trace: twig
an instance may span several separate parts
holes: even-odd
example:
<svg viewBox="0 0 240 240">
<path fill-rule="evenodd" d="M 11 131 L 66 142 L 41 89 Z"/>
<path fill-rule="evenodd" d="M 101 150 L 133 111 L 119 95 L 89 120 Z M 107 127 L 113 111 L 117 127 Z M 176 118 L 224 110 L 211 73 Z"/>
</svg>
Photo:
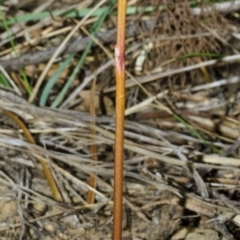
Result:
<svg viewBox="0 0 240 240">
<path fill-rule="evenodd" d="M 96 136 L 96 131 L 94 128 L 90 128 L 90 135 L 91 133 L 93 143 L 91 144 L 89 148 L 90 148 L 89 151 L 92 156 L 91 155 L 92 160 L 97 161 L 97 153 Z M 92 100 L 90 105 L 90 109 L 89 111 L 91 116 L 95 116 L 96 115 L 95 108 L 95 103 L 94 99 L 96 88 L 96 74 L 93 82 L 90 95 Z M 94 192 L 89 189 L 87 193 L 86 200 L 88 204 L 94 203 L 94 200 L 95 196 Z M 88 182 L 90 187 L 96 188 L 96 176 L 94 175 L 90 175 L 89 180 Z M 96 123 L 94 122 L 91 124 L 95 125 Z"/>
<path fill-rule="evenodd" d="M 43 172 L 51 190 L 53 195 L 53 198 L 58 201 L 62 201 L 62 198 L 57 186 L 57 185 L 47 164 L 43 159 L 39 157 L 39 160 L 43 169 Z M 3 110 L 5 114 L 13 120 L 13 121 L 17 123 L 19 127 L 23 130 L 25 136 L 29 142 L 35 144 L 35 142 L 31 134 L 26 127 L 22 121 L 16 116 L 12 113 L 8 111 Z"/>
</svg>

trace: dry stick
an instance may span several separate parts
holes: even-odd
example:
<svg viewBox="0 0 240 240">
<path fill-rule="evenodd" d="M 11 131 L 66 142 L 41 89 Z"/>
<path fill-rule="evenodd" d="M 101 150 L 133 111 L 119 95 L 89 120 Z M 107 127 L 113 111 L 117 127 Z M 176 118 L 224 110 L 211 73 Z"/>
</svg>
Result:
<svg viewBox="0 0 240 240">
<path fill-rule="evenodd" d="M 94 128 L 90 128 L 90 134 L 92 137 L 92 141 L 93 141 L 89 148 L 90 148 L 90 152 L 92 160 L 97 161 L 97 147 L 95 142 L 96 140 L 96 131 Z M 90 115 L 94 117 L 96 115 L 95 110 L 95 103 L 94 98 L 95 100 L 96 82 L 96 73 L 95 76 L 94 81 L 93 81 L 90 95 L 92 100 L 91 99 L 90 110 Z M 89 189 L 87 193 L 86 200 L 88 204 L 90 204 L 94 203 L 95 193 Z M 96 176 L 94 175 L 90 175 L 88 184 L 89 184 L 90 187 L 96 188 Z M 92 125 L 94 125 L 97 123 L 93 122 Z"/>
<path fill-rule="evenodd" d="M 53 198 L 57 201 L 62 201 L 62 199 L 61 195 L 59 191 L 56 183 L 49 168 L 48 168 L 47 164 L 43 159 L 39 158 L 39 161 L 43 169 L 43 172 L 50 188 L 52 192 Z M 31 134 L 28 130 L 24 124 L 17 116 L 10 112 L 5 110 L 2 111 L 15 122 L 16 122 L 18 126 L 22 129 L 25 136 L 30 143 L 35 144 L 36 144 Z"/>
<path fill-rule="evenodd" d="M 124 138 L 124 124 L 125 102 L 125 39 L 126 17 L 126 10 L 127 0 L 118 0 L 118 8 L 117 31 L 117 43 L 115 47 L 115 63 L 116 85 L 116 119 L 115 142 L 115 150 L 114 173 L 114 207 L 113 230 L 113 240 L 122 240 L 122 214 L 123 192 L 123 172 Z"/>
</svg>

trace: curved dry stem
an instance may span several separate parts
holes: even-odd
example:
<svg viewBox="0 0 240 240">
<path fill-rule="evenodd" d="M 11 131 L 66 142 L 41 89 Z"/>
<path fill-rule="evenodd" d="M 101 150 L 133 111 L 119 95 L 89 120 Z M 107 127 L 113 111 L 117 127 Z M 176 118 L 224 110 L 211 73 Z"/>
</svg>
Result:
<svg viewBox="0 0 240 240">
<path fill-rule="evenodd" d="M 46 163 L 43 159 L 39 157 L 39 161 L 42 167 L 43 171 L 44 174 L 50 188 L 54 199 L 57 201 L 62 201 L 62 197 L 60 193 L 56 183 L 50 170 Z M 35 144 L 36 144 L 31 134 L 28 130 L 25 125 L 17 116 L 10 112 L 5 110 L 3 110 L 4 113 L 15 122 L 16 122 L 18 126 L 22 129 L 25 136 L 30 143 Z"/>
</svg>

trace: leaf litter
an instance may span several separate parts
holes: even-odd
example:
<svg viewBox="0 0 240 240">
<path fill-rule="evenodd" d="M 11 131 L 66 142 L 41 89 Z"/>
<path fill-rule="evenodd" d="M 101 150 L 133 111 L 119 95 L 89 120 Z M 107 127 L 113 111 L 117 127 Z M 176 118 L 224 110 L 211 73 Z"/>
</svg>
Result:
<svg viewBox="0 0 240 240">
<path fill-rule="evenodd" d="M 188 1 L 156 1 L 138 0 L 128 2 L 127 55 L 127 91 L 125 137 L 123 239 L 189 239 L 239 239 L 239 233 L 239 118 L 239 30 L 238 26 L 240 1 L 210 2 L 203 3 Z M 80 11 L 89 13 L 98 3 L 90 0 L 80 2 L 71 0 L 57 1 L 30 1 L 23 2 L 7 0 L 0 6 L 8 25 L 8 30 L 1 24 L 0 64 L 5 71 L 1 71 L 0 107 L 1 111 L 0 150 L 1 161 L 0 176 L 0 237 L 6 239 L 111 239 L 112 219 L 114 128 L 114 64 L 111 59 L 115 43 L 116 5 L 111 9 L 95 38 L 87 33 L 99 16 L 94 14 L 86 19 L 66 44 L 47 72 L 32 104 L 27 101 L 29 96 L 20 73 L 20 68 L 24 71 L 32 89 L 47 63 L 67 35 L 84 18 L 72 14 Z M 52 105 L 80 58 L 83 50 L 92 38 L 93 45 L 65 97 L 57 108 Z M 62 197 L 62 201 L 55 201 L 38 160 L 43 158 L 51 171 Z M 62 62 L 72 53 L 76 53 L 67 67 L 62 71 L 45 98 L 45 106 L 40 107 L 39 102 L 49 81 L 57 72 Z M 8 111 L 18 116 L 26 125 L 37 144 L 29 143 L 19 126 L 3 112 Z M 35 13 L 51 13 L 49 17 L 34 19 Z M 30 20 L 10 23 L 16 17 L 28 16 Z M 18 56 L 13 55 L 10 38 L 14 41 Z M 86 197 L 89 192 L 94 193 L 93 203 Z M 105 1 L 99 9 L 105 10 L 110 1 Z M 15 84 L 12 90 L 6 83 L 10 80 Z M 96 185 L 89 182 L 90 175 L 95 179 Z M 92 89 L 93 79 L 97 85 Z M 56 9 L 61 13 L 54 15 Z"/>
</svg>

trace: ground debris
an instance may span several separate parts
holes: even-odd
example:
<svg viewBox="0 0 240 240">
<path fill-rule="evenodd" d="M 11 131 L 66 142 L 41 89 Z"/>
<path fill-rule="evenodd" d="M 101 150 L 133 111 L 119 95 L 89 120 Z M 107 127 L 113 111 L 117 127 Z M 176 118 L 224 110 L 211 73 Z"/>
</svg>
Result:
<svg viewBox="0 0 240 240">
<path fill-rule="evenodd" d="M 159 1 L 138 0 L 129 2 L 127 19 L 128 23 L 126 38 L 127 47 L 126 60 L 127 77 L 124 167 L 124 196 L 123 239 L 127 240 L 240 239 L 239 176 L 239 106 L 239 19 L 240 1 L 194 3 L 186 0 Z M 72 30 L 95 5 L 97 1 L 54 0 L 24 1 L 5 0 L 1 7 L 8 29 L 1 24 L 0 48 L 0 239 L 69 240 L 79 240 L 112 239 L 113 167 L 115 116 L 115 96 L 114 63 L 111 55 L 115 45 L 116 23 L 115 4 L 112 8 L 97 33 L 93 33 L 93 24 L 99 21 L 99 17 L 111 1 L 107 1 L 76 30 L 55 58 L 42 80 L 38 81 L 54 53 Z M 61 194 L 62 201 L 54 200 L 48 183 L 44 176 L 39 158 L 46 162 Z M 8 118 L 8 111 L 23 121 L 37 144 L 30 143 L 14 121 Z M 38 89 L 31 104 L 29 94 L 34 89 Z M 97 181 L 92 187 L 88 184 L 90 175 Z M 93 190 L 93 200 L 90 204 L 86 195 Z M 84 52 L 93 38 L 92 46 L 88 53 Z M 82 56 L 86 56 L 81 67 L 77 68 Z M 12 50 L 12 40 L 16 46 Z M 95 151 L 90 150 L 94 144 Z"/>
</svg>

